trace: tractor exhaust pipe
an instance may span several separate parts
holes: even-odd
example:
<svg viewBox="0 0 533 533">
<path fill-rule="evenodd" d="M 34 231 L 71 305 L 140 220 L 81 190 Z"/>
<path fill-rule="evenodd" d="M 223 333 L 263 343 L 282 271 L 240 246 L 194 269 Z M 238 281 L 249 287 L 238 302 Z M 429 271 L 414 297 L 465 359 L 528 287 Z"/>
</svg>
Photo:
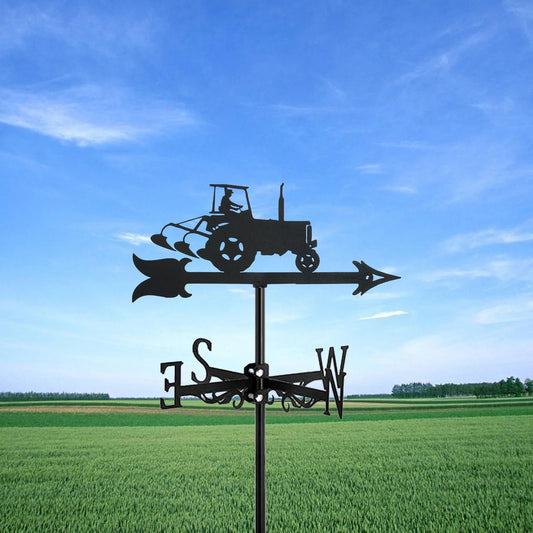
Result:
<svg viewBox="0 0 533 533">
<path fill-rule="evenodd" d="M 278 202 L 278 220 L 280 221 L 284 221 L 284 202 L 283 191 L 284 183 L 282 183 L 280 187 L 280 194 Z"/>
</svg>

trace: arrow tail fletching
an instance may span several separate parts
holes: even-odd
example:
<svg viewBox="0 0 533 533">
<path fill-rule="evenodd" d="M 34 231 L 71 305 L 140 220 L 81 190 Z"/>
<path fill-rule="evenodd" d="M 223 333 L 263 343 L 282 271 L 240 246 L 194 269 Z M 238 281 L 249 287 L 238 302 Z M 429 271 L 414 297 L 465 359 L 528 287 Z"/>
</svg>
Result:
<svg viewBox="0 0 533 533">
<path fill-rule="evenodd" d="M 170 298 L 178 296 L 185 298 L 192 296 L 185 290 L 186 276 L 185 265 L 192 260 L 186 258 L 179 260 L 174 259 L 146 260 L 141 259 L 133 253 L 133 261 L 137 269 L 143 274 L 149 278 L 138 285 L 135 289 L 132 296 L 132 302 L 143 296 L 150 295 L 165 297 Z"/>
</svg>

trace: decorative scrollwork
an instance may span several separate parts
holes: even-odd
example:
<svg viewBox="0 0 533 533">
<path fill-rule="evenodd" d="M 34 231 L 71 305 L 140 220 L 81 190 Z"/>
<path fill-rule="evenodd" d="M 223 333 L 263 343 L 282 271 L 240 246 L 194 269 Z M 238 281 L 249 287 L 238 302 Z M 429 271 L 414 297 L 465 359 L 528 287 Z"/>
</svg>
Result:
<svg viewBox="0 0 533 533">
<path fill-rule="evenodd" d="M 286 412 L 290 412 L 291 405 L 296 408 L 309 408 L 316 404 L 318 400 L 314 398 L 300 395 L 293 393 L 285 391 L 276 391 L 280 397 L 283 410 Z M 305 387 L 312 381 L 301 381 L 298 386 Z"/>
<path fill-rule="evenodd" d="M 313 398 L 306 399 L 306 397 L 301 397 L 291 393 L 283 393 L 281 396 L 281 401 L 282 407 L 285 412 L 290 412 L 291 405 L 296 408 L 309 408 L 319 401 Z"/>
<path fill-rule="evenodd" d="M 234 409 L 239 409 L 243 406 L 245 398 L 243 393 L 240 390 L 239 392 L 235 394 L 239 399 L 238 403 L 237 400 L 233 400 L 232 404 Z"/>
<path fill-rule="evenodd" d="M 238 390 L 229 390 L 223 392 L 219 394 L 213 393 L 200 394 L 199 397 L 202 401 L 208 404 L 225 404 L 230 403 L 236 396 L 240 399 L 237 404 L 235 399 L 233 402 L 233 406 L 236 410 L 243 406 L 244 400 L 244 395 L 242 391 Z"/>
</svg>

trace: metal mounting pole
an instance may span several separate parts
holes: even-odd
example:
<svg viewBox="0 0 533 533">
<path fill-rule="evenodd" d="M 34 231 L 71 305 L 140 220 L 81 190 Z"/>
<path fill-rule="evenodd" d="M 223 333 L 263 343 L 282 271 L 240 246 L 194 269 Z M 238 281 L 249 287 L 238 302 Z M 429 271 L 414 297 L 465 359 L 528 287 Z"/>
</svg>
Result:
<svg viewBox="0 0 533 533">
<path fill-rule="evenodd" d="M 264 401 L 260 401 L 255 404 L 255 469 L 256 497 L 256 533 L 266 533 L 266 485 L 265 470 L 266 464 L 265 441 L 265 431 L 266 405 Z M 265 286 L 255 286 L 255 364 L 260 365 L 265 363 L 265 307 L 264 302 L 265 290 Z M 262 383 L 260 387 L 262 390 Z"/>
</svg>

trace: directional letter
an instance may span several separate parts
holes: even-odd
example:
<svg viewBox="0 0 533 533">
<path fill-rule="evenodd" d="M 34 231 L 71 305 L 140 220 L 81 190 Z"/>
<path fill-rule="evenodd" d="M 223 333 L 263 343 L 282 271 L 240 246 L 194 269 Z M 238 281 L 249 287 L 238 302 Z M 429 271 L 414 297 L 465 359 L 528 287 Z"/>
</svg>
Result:
<svg viewBox="0 0 533 533">
<path fill-rule="evenodd" d="M 160 397 L 160 405 L 161 409 L 169 409 L 178 407 L 182 407 L 181 404 L 179 390 L 181 383 L 181 367 L 183 363 L 182 361 L 172 362 L 161 363 L 160 368 L 163 375 L 169 366 L 174 366 L 174 382 L 170 382 L 166 377 L 164 381 L 164 386 L 165 392 L 168 392 L 170 388 L 174 387 L 174 403 L 171 405 L 166 405 L 164 399 Z"/>
<path fill-rule="evenodd" d="M 322 357 L 323 348 L 317 348 L 316 351 L 318 356 L 320 368 L 323 378 L 324 389 L 326 390 L 326 407 L 324 414 L 329 416 L 329 402 L 330 388 L 332 390 L 339 416 L 342 420 L 343 407 L 344 378 L 346 374 L 344 370 L 346 355 L 349 346 L 341 346 L 342 354 L 340 368 L 337 365 L 334 348 L 330 346 L 328 355 L 327 366 L 324 368 Z"/>
</svg>

